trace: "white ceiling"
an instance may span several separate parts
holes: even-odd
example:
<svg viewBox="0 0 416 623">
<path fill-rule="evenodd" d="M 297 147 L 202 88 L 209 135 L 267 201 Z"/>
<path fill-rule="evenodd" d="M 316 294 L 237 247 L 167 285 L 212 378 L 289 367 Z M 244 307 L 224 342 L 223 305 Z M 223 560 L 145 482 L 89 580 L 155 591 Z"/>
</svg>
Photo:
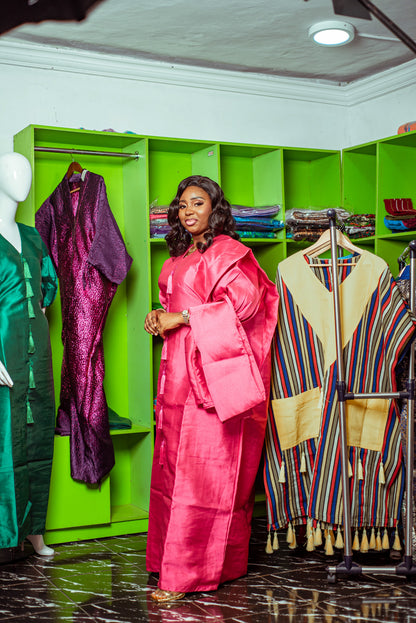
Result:
<svg viewBox="0 0 416 623">
<path fill-rule="evenodd" d="M 349 83 L 401 65 L 416 58 L 415 54 L 375 17 L 370 20 L 334 15 L 332 0 L 210 0 L 206 2 L 199 0 L 103 0 L 91 9 L 86 19 L 81 22 L 44 22 L 40 24 L 25 24 L 2 36 L 3 40 L 21 40 L 52 45 L 168 62 L 176 65 L 180 64 L 298 78 L 341 84 Z M 315 22 L 333 19 L 347 21 L 354 25 L 357 31 L 355 39 L 351 44 L 332 48 L 324 48 L 313 43 L 307 36 L 308 28 Z M 416 41 L 416 0 L 373 0 L 373 4 L 410 37 Z"/>
</svg>

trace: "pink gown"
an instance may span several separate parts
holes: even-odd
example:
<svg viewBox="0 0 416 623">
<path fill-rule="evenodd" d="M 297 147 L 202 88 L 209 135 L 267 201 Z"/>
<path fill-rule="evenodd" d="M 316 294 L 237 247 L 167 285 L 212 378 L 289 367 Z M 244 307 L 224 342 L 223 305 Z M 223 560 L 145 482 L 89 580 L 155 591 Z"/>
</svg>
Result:
<svg viewBox="0 0 416 623">
<path fill-rule="evenodd" d="M 220 583 L 246 574 L 254 495 L 254 483 L 261 457 L 266 423 L 270 377 L 270 346 L 277 319 L 278 295 L 275 287 L 259 266 L 250 249 L 227 236 L 217 237 L 205 253 L 195 252 L 186 256 L 168 259 L 163 266 L 159 280 L 161 302 L 166 311 L 190 310 L 190 326 L 183 325 L 168 333 L 164 341 L 159 376 L 156 414 L 157 430 L 152 474 L 147 556 L 147 569 L 159 573 L 159 587 L 164 590 L 191 592 L 216 589 Z"/>
</svg>

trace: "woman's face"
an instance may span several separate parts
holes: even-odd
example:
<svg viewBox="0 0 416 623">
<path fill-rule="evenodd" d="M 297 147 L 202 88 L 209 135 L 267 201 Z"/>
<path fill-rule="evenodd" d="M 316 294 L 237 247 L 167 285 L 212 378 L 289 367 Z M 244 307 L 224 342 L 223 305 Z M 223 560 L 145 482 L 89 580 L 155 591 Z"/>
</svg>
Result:
<svg viewBox="0 0 416 623">
<path fill-rule="evenodd" d="M 202 188 L 195 186 L 189 186 L 183 192 L 179 200 L 179 207 L 178 216 L 181 224 L 192 236 L 194 243 L 200 242 L 204 242 L 204 234 L 209 228 L 208 222 L 210 214 L 212 213 L 212 208 L 210 196 Z"/>
</svg>

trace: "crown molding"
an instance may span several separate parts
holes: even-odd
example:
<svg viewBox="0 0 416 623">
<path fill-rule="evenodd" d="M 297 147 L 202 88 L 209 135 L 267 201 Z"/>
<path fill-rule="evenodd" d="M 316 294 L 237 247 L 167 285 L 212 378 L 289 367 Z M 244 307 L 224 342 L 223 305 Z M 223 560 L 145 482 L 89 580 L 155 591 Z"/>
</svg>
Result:
<svg viewBox="0 0 416 623">
<path fill-rule="evenodd" d="M 105 77 L 143 82 L 221 91 L 287 100 L 298 100 L 346 107 L 354 105 L 416 83 L 416 61 L 411 61 L 399 67 L 353 83 L 334 83 L 251 73 L 215 69 L 175 64 L 124 56 L 29 42 L 6 37 L 0 40 L 0 64 Z"/>
<path fill-rule="evenodd" d="M 370 77 L 352 83 L 346 86 L 348 97 L 348 105 L 355 105 L 380 97 L 384 96 L 407 87 L 416 86 L 416 60 L 411 60 L 395 68 L 390 69 Z"/>
</svg>

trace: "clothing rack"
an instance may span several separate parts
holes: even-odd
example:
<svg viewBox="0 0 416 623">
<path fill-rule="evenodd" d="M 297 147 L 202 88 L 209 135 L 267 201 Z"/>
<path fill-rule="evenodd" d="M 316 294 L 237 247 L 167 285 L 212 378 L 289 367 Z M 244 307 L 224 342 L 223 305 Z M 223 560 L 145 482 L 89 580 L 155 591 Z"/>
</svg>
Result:
<svg viewBox="0 0 416 623">
<path fill-rule="evenodd" d="M 412 553 L 412 537 L 413 519 L 412 512 L 413 486 L 414 438 L 413 420 L 414 416 L 415 382 L 414 367 L 415 363 L 414 344 L 410 344 L 409 369 L 406 390 L 400 392 L 356 393 L 348 392 L 345 383 L 340 313 L 339 290 L 337 267 L 336 211 L 332 209 L 327 212 L 330 224 L 331 257 L 332 263 L 332 279 L 336 340 L 337 372 L 337 390 L 339 405 L 340 446 L 341 464 L 342 495 L 344 514 L 344 560 L 336 566 L 327 566 L 328 582 L 335 583 L 337 575 L 356 575 L 365 574 L 400 575 L 409 576 L 416 575 L 416 566 L 413 562 Z M 406 471 L 406 497 L 407 503 L 405 527 L 405 550 L 403 561 L 395 566 L 364 566 L 353 562 L 351 539 L 351 506 L 349 490 L 347 438 L 346 429 L 346 401 L 357 399 L 371 399 L 380 398 L 391 399 L 398 398 L 407 399 L 407 459 L 408 463 Z M 416 239 L 409 243 L 410 265 L 410 311 L 415 312 L 416 243 Z"/>
<path fill-rule="evenodd" d="M 64 153 L 82 155 L 88 155 L 109 156 L 129 158 L 136 158 L 134 159 L 144 158 L 144 156 L 136 152 L 135 153 L 121 152 L 98 151 L 92 150 L 74 149 L 45 147 L 35 146 L 34 151 L 44 152 L 59 153 Z"/>
</svg>

